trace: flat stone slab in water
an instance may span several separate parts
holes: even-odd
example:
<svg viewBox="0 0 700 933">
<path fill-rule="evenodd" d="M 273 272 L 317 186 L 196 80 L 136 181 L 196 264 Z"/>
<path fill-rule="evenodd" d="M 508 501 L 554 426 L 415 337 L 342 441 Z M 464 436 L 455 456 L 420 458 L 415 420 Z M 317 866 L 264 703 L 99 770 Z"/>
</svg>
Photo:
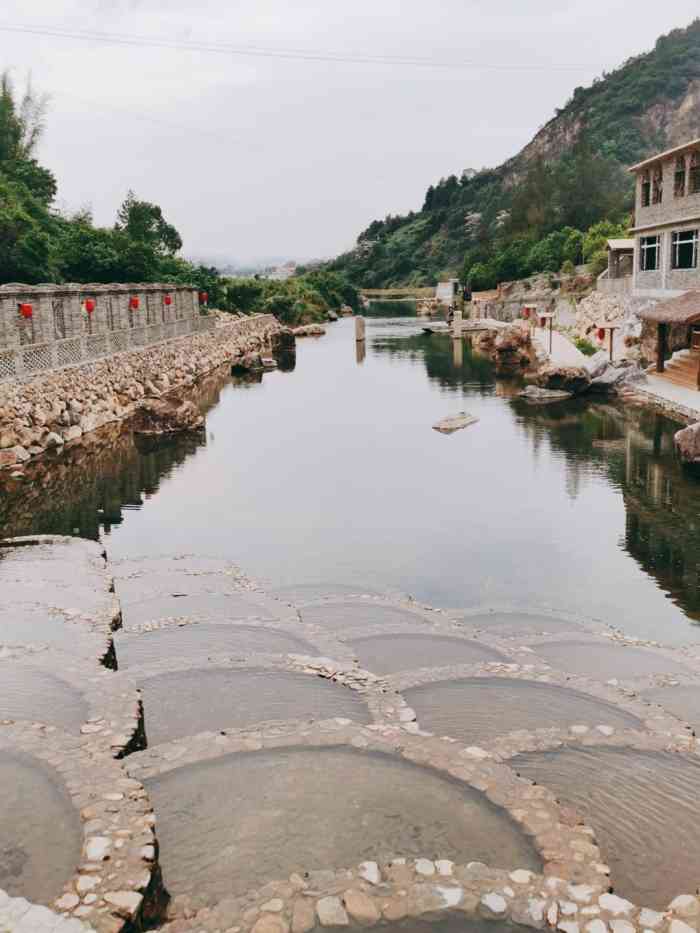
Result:
<svg viewBox="0 0 700 933">
<path fill-rule="evenodd" d="M 319 651 L 307 642 L 282 631 L 239 624 L 194 623 L 183 625 L 171 626 L 140 634 L 124 633 L 115 635 L 115 648 L 120 669 L 154 663 L 167 658 L 222 655 L 229 655 L 242 658 L 258 653 L 318 655 Z"/>
<path fill-rule="evenodd" d="M 88 706 L 79 692 L 61 680 L 46 673 L 6 662 L 0 662 L 0 719 L 33 721 L 60 727 L 68 731 L 77 732 L 89 716 Z"/>
<path fill-rule="evenodd" d="M 0 750 L 0 888 L 15 897 L 25 897 L 31 901 L 48 905 L 61 893 L 65 882 L 71 878 L 80 859 L 82 840 L 79 814 L 74 808 L 66 792 L 50 775 L 41 763 L 30 758 Z"/>
<path fill-rule="evenodd" d="M 682 665 L 652 651 L 622 645 L 592 641 L 570 642 L 554 642 L 532 645 L 537 655 L 554 667 L 572 674 L 588 676 L 600 680 L 605 680 L 617 678 L 623 680 L 658 673 L 674 673 L 689 672 Z"/>
<path fill-rule="evenodd" d="M 0 610 L 0 645 L 17 646 L 42 644 L 65 650 L 71 650 L 75 644 L 75 632 L 65 621 L 63 617 L 43 609 L 36 609 L 29 607 L 6 607 Z"/>
<path fill-rule="evenodd" d="M 145 723 L 149 744 L 154 745 L 206 731 L 247 727 L 263 721 L 282 720 L 315 720 L 341 717 L 364 723 L 370 722 L 368 707 L 356 692 L 327 680 L 308 675 L 266 670 L 203 669 L 169 673 L 139 681 L 144 695 Z"/>
<path fill-rule="evenodd" d="M 695 892 L 700 874 L 700 815 L 697 804 L 697 790 L 700 785 L 700 762 L 679 754 L 643 752 L 630 749 L 568 748 L 561 751 L 520 755 L 511 761 L 512 766 L 522 775 L 549 787 L 564 803 L 574 807 L 594 829 L 605 861 L 611 868 L 611 880 L 616 894 L 647 907 L 662 911 L 678 894 Z"/>
<path fill-rule="evenodd" d="M 670 687 L 656 688 L 645 691 L 641 694 L 644 698 L 659 704 L 670 713 L 689 723 L 697 734 L 700 734 L 700 685 L 679 685 Z"/>
<path fill-rule="evenodd" d="M 125 606 L 122 611 L 125 625 L 134 626 L 167 618 L 200 618 L 204 620 L 233 621 L 255 618 L 271 620 L 275 617 L 253 600 L 237 594 L 230 595 L 158 596 Z"/>
<path fill-rule="evenodd" d="M 194 596 L 210 594 L 227 595 L 236 595 L 235 580 L 228 574 L 205 574 L 189 573 L 184 570 L 170 572 L 160 572 L 118 580 L 115 585 L 116 593 L 123 607 L 150 599 L 157 596 L 182 595 Z"/>
<path fill-rule="evenodd" d="M 460 622 L 465 626 L 483 629 L 492 629 L 501 634 L 544 633 L 582 630 L 582 625 L 563 618 L 541 614 L 497 612 L 465 616 Z"/>
<path fill-rule="evenodd" d="M 302 613 L 303 620 L 325 626 L 340 634 L 349 629 L 367 625 L 376 625 L 379 629 L 383 625 L 401 625 L 408 629 L 424 629 L 427 623 L 411 612 L 400 607 L 389 606 L 369 600 L 358 600 L 343 602 L 329 602 L 305 608 Z"/>
<path fill-rule="evenodd" d="M 614 728 L 639 728 L 641 724 L 636 717 L 601 700 L 571 689 L 531 681 L 503 678 L 470 678 L 421 685 L 404 691 L 406 702 L 415 710 L 420 727 L 441 736 L 449 736 L 469 744 L 475 744 L 512 731 L 554 727 L 565 728 L 575 724 L 608 725 Z"/>
<path fill-rule="evenodd" d="M 172 771 L 146 782 L 158 817 L 158 831 L 165 884 L 172 895 L 197 893 L 212 902 L 259 886 L 272 879 L 286 879 L 292 872 L 355 865 L 366 860 L 382 861 L 397 856 L 451 859 L 456 862 L 478 860 L 497 867 L 541 870 L 541 861 L 530 840 L 505 813 L 493 806 L 483 795 L 432 770 L 383 755 L 338 748 L 298 749 L 237 754 Z"/>
<path fill-rule="evenodd" d="M 380 675 L 422 668 L 507 660 L 504 655 L 492 648 L 471 640 L 430 635 L 409 635 L 398 634 L 386 636 L 374 636 L 352 640 L 348 643 L 356 653 L 362 668 Z"/>
</svg>

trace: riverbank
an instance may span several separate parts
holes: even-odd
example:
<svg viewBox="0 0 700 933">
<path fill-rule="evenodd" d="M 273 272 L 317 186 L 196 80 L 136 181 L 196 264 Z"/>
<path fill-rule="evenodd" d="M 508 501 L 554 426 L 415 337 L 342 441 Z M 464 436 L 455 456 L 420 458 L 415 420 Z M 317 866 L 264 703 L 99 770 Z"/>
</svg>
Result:
<svg viewBox="0 0 700 933">
<path fill-rule="evenodd" d="M 261 354 L 270 353 L 286 332 L 273 315 L 257 315 L 228 321 L 218 316 L 216 328 L 205 332 L 170 340 L 144 349 L 118 353 L 95 362 L 46 372 L 33 378 L 0 383 L 0 468 L 18 471 L 29 461 L 50 450 L 81 443 L 84 437 L 109 424 L 128 420 L 150 399 L 177 395 L 188 390 L 203 376 L 224 364 L 248 367 L 259 364 Z"/>
</svg>

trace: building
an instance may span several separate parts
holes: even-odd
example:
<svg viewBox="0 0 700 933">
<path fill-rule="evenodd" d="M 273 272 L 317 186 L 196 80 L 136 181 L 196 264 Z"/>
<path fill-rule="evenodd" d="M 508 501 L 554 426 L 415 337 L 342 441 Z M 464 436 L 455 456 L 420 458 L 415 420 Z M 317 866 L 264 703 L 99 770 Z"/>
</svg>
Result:
<svg viewBox="0 0 700 933">
<path fill-rule="evenodd" d="M 698 263 L 698 242 L 700 227 L 700 138 L 686 144 L 656 155 L 634 166 L 630 170 L 636 177 L 635 225 L 631 232 L 635 239 L 634 254 L 633 294 L 640 297 L 669 299 L 676 297 L 691 289 L 700 289 L 700 269 Z"/>
</svg>

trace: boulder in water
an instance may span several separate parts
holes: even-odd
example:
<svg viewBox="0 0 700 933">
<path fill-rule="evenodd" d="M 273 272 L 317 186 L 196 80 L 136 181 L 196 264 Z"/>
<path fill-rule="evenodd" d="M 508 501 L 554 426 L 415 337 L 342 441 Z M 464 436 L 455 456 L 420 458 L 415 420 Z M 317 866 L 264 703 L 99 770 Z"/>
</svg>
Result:
<svg viewBox="0 0 700 933">
<path fill-rule="evenodd" d="M 575 395 L 585 392 L 590 386 L 591 378 L 587 370 L 582 367 L 554 365 L 550 364 L 540 371 L 537 377 L 537 383 L 542 388 L 565 391 Z"/>
<path fill-rule="evenodd" d="M 677 432 L 674 437 L 674 445 L 679 457 L 683 463 L 690 464 L 700 464 L 700 422 L 697 422 Z"/>
<path fill-rule="evenodd" d="M 526 389 L 519 393 L 519 397 L 523 398 L 527 401 L 534 404 L 545 404 L 569 399 L 573 397 L 571 393 L 563 390 L 542 388 L 538 386 L 530 385 Z"/>
<path fill-rule="evenodd" d="M 171 435 L 183 432 L 201 430 L 204 425 L 204 418 L 192 402 L 169 398 L 148 399 L 137 411 L 134 423 L 134 434 L 150 437 Z"/>
<path fill-rule="evenodd" d="M 451 434 L 466 427 L 478 422 L 479 419 L 464 412 L 460 412 L 459 414 L 447 417 L 442 419 L 432 426 L 434 430 L 444 434 Z"/>
</svg>

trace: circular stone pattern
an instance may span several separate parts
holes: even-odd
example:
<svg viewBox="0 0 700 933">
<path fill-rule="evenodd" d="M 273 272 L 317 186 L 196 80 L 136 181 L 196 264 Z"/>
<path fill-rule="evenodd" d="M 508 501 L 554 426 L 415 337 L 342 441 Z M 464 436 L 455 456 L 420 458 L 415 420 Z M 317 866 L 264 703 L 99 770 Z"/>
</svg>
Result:
<svg viewBox="0 0 700 933">
<path fill-rule="evenodd" d="M 398 635 L 374 636 L 352 640 L 349 643 L 359 659 L 361 667 L 376 674 L 381 675 L 427 667 L 438 667 L 461 664 L 470 664 L 509 660 L 501 653 L 478 642 L 465 639 L 428 635 Z"/>
<path fill-rule="evenodd" d="M 79 816 L 66 792 L 50 774 L 47 768 L 35 758 L 0 749 L 0 888 L 13 896 L 48 905 L 61 893 L 64 884 L 73 874 L 80 860 L 82 840 Z"/>
<path fill-rule="evenodd" d="M 161 858 L 166 886 L 172 895 L 197 894 L 210 902 L 254 888 L 273 879 L 286 879 L 294 871 L 344 867 L 366 860 L 382 860 L 400 856 L 482 861 L 490 865 L 541 870 L 542 864 L 531 842 L 505 812 L 495 807 L 480 793 L 433 770 L 380 753 L 369 753 L 341 747 L 316 749 L 294 748 L 236 754 L 171 771 L 146 782 L 158 819 Z"/>
<path fill-rule="evenodd" d="M 510 763 L 519 774 L 546 786 L 557 794 L 563 803 L 574 807 L 594 829 L 605 860 L 611 869 L 611 881 L 617 894 L 648 907 L 663 911 L 676 895 L 696 891 L 700 871 L 700 817 L 697 804 L 697 789 L 700 784 L 700 763 L 679 754 L 607 748 L 566 748 L 560 751 L 526 754 L 515 757 Z"/>
<path fill-rule="evenodd" d="M 415 710 L 420 727 L 441 736 L 449 736 L 469 744 L 477 744 L 496 736 L 523 729 L 531 731 L 541 728 L 567 728 L 573 724 L 608 725 L 617 728 L 638 728 L 642 724 L 636 717 L 605 702 L 577 691 L 549 684 L 515 679 L 486 677 L 444 681 L 426 684 L 402 691 L 406 702 Z"/>
<path fill-rule="evenodd" d="M 140 634 L 124 634 L 115 636 L 115 646 L 120 669 L 155 663 L 166 658 L 223 655 L 242 657 L 260 653 L 271 654 L 283 654 L 292 653 L 314 655 L 319 652 L 306 641 L 278 630 L 235 624 L 192 623 L 187 625 L 171 626 Z"/>
<path fill-rule="evenodd" d="M 566 641 L 535 644 L 531 645 L 537 655 L 546 661 L 553 667 L 571 674 L 589 676 L 598 680 L 618 679 L 623 680 L 659 673 L 688 673 L 687 669 L 680 664 L 652 651 L 615 644 L 595 641 Z"/>
<path fill-rule="evenodd" d="M 370 722 L 368 707 L 356 692 L 327 680 L 309 675 L 266 670 L 234 670 L 213 668 L 173 672 L 146 679 L 139 683 L 144 695 L 145 723 L 149 744 L 154 745 L 206 731 L 228 728 L 244 728 L 259 722 L 283 720 L 307 720 L 343 717 L 362 723 Z"/>
<path fill-rule="evenodd" d="M 295 604 L 301 604 L 307 602 L 311 602 L 328 597 L 334 597 L 372 595 L 382 595 L 377 591 L 362 585 L 353 586 L 348 584 L 328 583 L 301 583 L 281 586 L 268 590 L 269 594 L 284 602 Z"/>
<path fill-rule="evenodd" d="M 13 665 L 8 662 L 0 662 L 0 719 L 32 721 L 57 726 L 70 732 L 77 732 L 89 717 L 88 706 L 81 695 L 61 680 L 47 673 L 22 666 Z"/>
<path fill-rule="evenodd" d="M 131 627 L 166 618 L 201 618 L 207 620 L 232 621 L 256 618 L 270 620 L 274 618 L 258 604 L 242 595 L 200 594 L 201 595 L 166 596 L 162 595 L 123 606 L 124 623 Z"/>
<path fill-rule="evenodd" d="M 679 686 L 656 688 L 644 691 L 641 695 L 647 700 L 657 703 L 670 713 L 680 718 L 691 725 L 696 734 L 700 733 L 700 685 L 677 685 Z"/>
<path fill-rule="evenodd" d="M 322 625 L 333 631 L 342 634 L 349 629 L 370 625 L 375 625 L 379 628 L 384 625 L 401 626 L 408 629 L 425 629 L 427 621 L 408 610 L 398 607 L 387 605 L 370 600 L 327 602 L 322 604 L 310 606 L 303 609 L 302 614 L 303 621 Z"/>
</svg>

